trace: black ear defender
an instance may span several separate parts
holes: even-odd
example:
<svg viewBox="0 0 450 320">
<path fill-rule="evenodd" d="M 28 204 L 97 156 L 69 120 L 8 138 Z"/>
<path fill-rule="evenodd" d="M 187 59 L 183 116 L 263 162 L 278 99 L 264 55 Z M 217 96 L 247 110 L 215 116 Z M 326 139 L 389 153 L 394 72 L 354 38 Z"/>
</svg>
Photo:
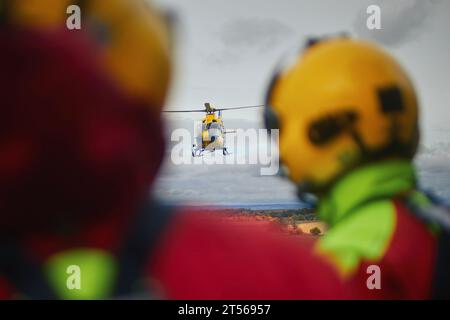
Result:
<svg viewBox="0 0 450 320">
<path fill-rule="evenodd" d="M 276 72 L 273 77 L 272 77 L 268 87 L 267 92 L 265 99 L 264 116 L 264 120 L 265 128 L 268 130 L 280 129 L 280 125 L 279 120 L 277 115 L 273 109 L 270 103 L 270 99 L 275 85 L 279 77 L 279 72 Z"/>
<path fill-rule="evenodd" d="M 323 117 L 317 120 L 312 122 L 308 130 L 308 136 L 311 142 L 316 145 L 320 146 L 326 144 L 341 134 L 345 131 L 352 128 L 357 119 L 357 113 L 350 111 L 343 111 L 343 112 Z"/>
<path fill-rule="evenodd" d="M 266 106 L 264 110 L 264 116 L 265 126 L 267 130 L 273 130 L 278 129 L 280 128 L 279 123 L 278 117 L 275 113 L 270 106 Z"/>
</svg>

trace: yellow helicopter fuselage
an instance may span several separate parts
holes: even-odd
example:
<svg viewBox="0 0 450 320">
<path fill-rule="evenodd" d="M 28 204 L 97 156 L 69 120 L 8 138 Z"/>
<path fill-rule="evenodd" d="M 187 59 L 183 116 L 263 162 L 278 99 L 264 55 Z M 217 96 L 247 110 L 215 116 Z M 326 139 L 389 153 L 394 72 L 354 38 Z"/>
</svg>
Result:
<svg viewBox="0 0 450 320">
<path fill-rule="evenodd" d="M 223 122 L 220 116 L 218 116 L 214 113 L 209 113 L 202 119 L 202 149 L 219 149 L 223 148 L 224 140 L 224 131 Z"/>
</svg>

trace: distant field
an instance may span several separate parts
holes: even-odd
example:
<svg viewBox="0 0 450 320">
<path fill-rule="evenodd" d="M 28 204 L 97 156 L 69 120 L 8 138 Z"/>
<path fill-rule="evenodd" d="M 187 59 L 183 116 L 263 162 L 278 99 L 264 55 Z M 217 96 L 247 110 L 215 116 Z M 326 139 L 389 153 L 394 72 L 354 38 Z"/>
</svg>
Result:
<svg viewBox="0 0 450 320">
<path fill-rule="evenodd" d="M 290 234 L 302 235 L 321 236 L 326 232 L 327 228 L 325 223 L 317 219 L 313 209 L 306 208 L 296 209 L 281 209 L 259 210 L 237 208 L 235 209 L 220 209 L 220 213 L 226 217 L 226 219 L 238 222 L 249 222 L 253 223 L 258 222 L 264 223 L 265 222 L 273 223 L 279 226 Z M 204 208 L 204 210 L 209 212 L 214 213 L 215 209 L 208 209 Z"/>
</svg>

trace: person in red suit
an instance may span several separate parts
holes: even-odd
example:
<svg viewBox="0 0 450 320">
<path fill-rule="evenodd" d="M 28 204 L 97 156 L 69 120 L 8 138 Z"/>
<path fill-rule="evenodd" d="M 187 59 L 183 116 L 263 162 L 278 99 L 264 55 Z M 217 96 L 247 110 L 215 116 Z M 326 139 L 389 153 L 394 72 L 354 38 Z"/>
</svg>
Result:
<svg viewBox="0 0 450 320">
<path fill-rule="evenodd" d="M 263 223 L 237 223 L 218 213 L 197 212 L 160 204 L 147 198 L 164 153 L 160 114 L 165 90 L 152 90 L 162 95 L 151 98 L 132 90 L 133 82 L 119 81 L 117 73 L 111 71 L 112 60 L 104 60 L 108 46 L 100 48 L 88 33 L 26 26 L 4 23 L 0 30 L 0 298 L 61 299 L 159 298 L 180 299 L 302 299 L 346 297 L 346 293 L 329 265 L 323 262 L 310 251 L 309 238 L 291 237 Z M 149 76 L 167 80 L 170 68 L 159 65 Z M 154 49 L 161 53 L 164 43 L 150 37 Z M 318 272 L 323 275 L 319 281 L 311 276 Z M 171 60 L 159 54 L 161 64 Z"/>
<path fill-rule="evenodd" d="M 449 297 L 450 283 L 447 273 L 450 220 L 450 212 L 446 206 L 437 202 L 419 189 L 413 160 L 419 142 L 418 105 L 415 90 L 407 73 L 395 59 L 376 44 L 346 36 L 310 39 L 299 55 L 276 71 L 267 93 L 265 113 L 267 128 L 279 130 L 280 161 L 289 179 L 297 186 L 299 197 L 317 207 L 317 216 L 328 224 L 327 234 L 316 241 L 314 248 L 315 253 L 331 264 L 344 285 L 358 298 L 411 299 Z M 321 274 L 317 273 L 315 278 L 320 280 Z"/>
</svg>

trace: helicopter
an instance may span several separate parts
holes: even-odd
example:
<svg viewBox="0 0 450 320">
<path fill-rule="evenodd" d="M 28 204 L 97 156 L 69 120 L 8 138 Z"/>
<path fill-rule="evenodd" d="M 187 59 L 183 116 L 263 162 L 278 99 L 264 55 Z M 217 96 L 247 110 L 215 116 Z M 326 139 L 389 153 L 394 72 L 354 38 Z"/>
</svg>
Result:
<svg viewBox="0 0 450 320">
<path fill-rule="evenodd" d="M 227 149 L 226 144 L 226 134 L 233 133 L 236 131 L 227 131 L 225 128 L 222 116 L 222 111 L 256 108 L 264 107 L 264 105 L 244 106 L 225 108 L 214 108 L 211 103 L 204 103 L 204 109 L 192 110 L 167 110 L 162 112 L 169 113 L 206 113 L 202 120 L 200 129 L 199 127 L 194 134 L 196 143 L 192 145 L 192 157 L 198 157 L 203 156 L 205 152 L 213 153 L 217 150 L 222 150 L 222 154 L 225 156 L 230 154 Z"/>
</svg>

